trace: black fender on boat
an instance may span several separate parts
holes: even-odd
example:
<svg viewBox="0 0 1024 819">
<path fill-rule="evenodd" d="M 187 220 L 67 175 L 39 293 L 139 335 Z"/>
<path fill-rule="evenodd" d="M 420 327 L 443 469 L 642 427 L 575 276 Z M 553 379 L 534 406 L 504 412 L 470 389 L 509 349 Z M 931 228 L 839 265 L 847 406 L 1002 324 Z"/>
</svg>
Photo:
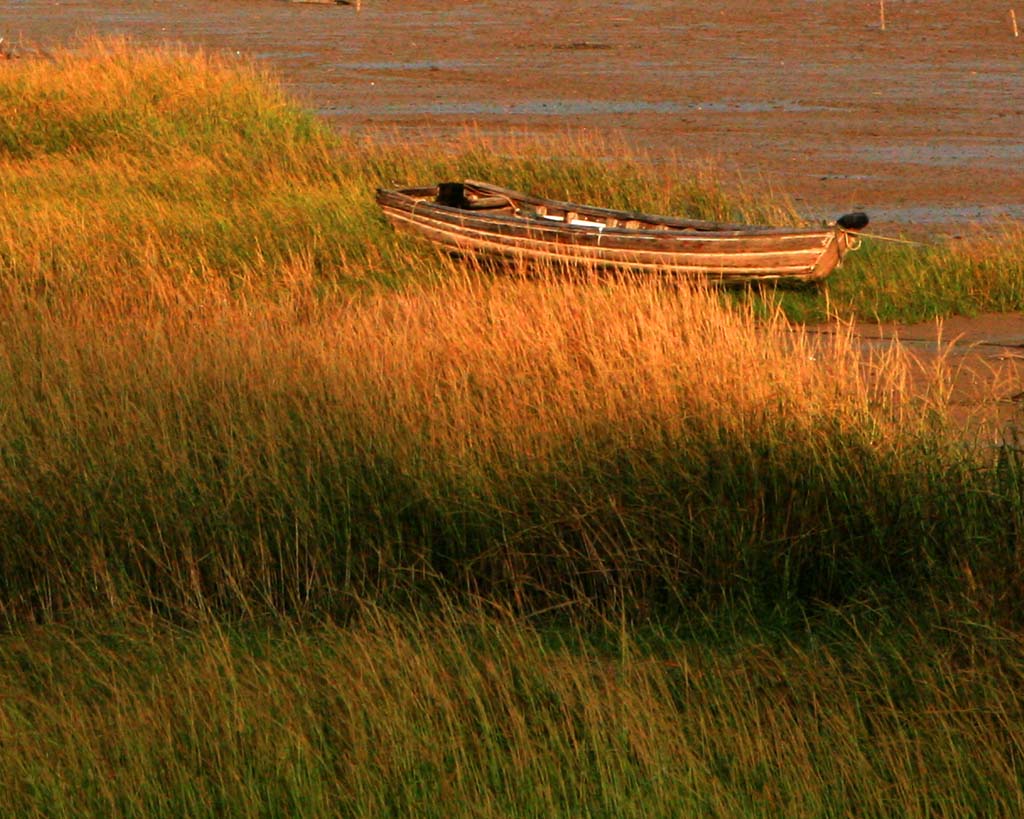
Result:
<svg viewBox="0 0 1024 819">
<path fill-rule="evenodd" d="M 867 226 L 870 220 L 866 213 L 859 211 L 846 214 L 840 217 L 836 221 L 836 225 L 845 230 L 858 231 Z"/>
</svg>

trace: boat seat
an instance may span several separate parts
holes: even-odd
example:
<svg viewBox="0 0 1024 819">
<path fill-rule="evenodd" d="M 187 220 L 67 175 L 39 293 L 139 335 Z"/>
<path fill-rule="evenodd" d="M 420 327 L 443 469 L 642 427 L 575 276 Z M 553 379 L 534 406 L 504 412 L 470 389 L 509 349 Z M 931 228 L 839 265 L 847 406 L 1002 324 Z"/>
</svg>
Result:
<svg viewBox="0 0 1024 819">
<path fill-rule="evenodd" d="M 492 196 L 488 197 L 482 197 L 473 199 L 467 198 L 463 207 L 473 210 L 485 210 L 506 208 L 510 208 L 511 204 L 507 198 L 498 196 Z"/>
</svg>

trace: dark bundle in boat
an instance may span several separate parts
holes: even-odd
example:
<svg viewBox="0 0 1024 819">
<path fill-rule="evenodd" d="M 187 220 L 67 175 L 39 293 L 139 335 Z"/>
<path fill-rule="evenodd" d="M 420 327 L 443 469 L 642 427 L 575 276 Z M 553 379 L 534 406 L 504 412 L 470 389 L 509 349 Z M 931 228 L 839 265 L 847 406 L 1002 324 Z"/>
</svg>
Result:
<svg viewBox="0 0 1024 819">
<path fill-rule="evenodd" d="M 395 228 L 419 235 L 452 252 L 520 261 L 578 265 L 621 271 L 653 271 L 686 275 L 721 283 L 769 281 L 790 282 L 819 282 L 840 265 L 846 253 L 860 245 L 856 233 L 869 222 L 865 213 L 849 214 L 822 228 L 780 228 L 702 221 L 614 210 L 536 197 L 472 180 L 442 183 L 437 186 L 396 190 L 378 189 L 377 202 Z"/>
</svg>

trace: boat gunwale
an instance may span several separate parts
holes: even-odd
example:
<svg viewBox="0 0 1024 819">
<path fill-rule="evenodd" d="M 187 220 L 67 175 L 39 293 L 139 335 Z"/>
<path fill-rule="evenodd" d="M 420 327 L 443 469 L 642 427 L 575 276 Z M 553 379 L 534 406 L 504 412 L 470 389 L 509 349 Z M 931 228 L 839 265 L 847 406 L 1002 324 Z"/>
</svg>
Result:
<svg viewBox="0 0 1024 819">
<path fill-rule="evenodd" d="M 434 212 L 487 223 L 540 226 L 560 232 L 578 235 L 614 234 L 618 236 L 647 237 L 662 239 L 682 238 L 701 239 L 733 239 L 803 237 L 825 237 L 846 231 L 834 224 L 821 227 L 778 227 L 691 220 L 657 214 L 610 209 L 591 205 L 532 196 L 474 180 L 465 180 L 463 184 L 477 192 L 506 198 L 513 207 L 521 203 L 574 213 L 578 216 L 592 215 L 601 219 L 613 218 L 618 221 L 643 223 L 649 227 L 629 227 L 622 225 L 597 227 L 536 216 L 457 207 L 432 201 L 437 192 L 437 186 L 394 189 L 380 188 L 377 192 L 378 202 L 383 205 L 382 199 L 386 196 L 408 203 L 407 207 L 414 215 L 423 208 Z M 667 226 L 659 230 L 658 225 Z"/>
</svg>

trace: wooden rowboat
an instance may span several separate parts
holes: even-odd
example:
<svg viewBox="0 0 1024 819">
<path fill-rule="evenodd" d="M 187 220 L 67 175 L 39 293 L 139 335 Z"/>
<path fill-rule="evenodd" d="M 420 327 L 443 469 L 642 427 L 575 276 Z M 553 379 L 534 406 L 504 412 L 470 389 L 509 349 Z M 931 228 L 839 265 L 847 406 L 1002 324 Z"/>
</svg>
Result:
<svg viewBox="0 0 1024 819">
<path fill-rule="evenodd" d="M 444 249 L 459 254 L 618 271 L 653 271 L 689 276 L 720 283 L 821 281 L 840 265 L 846 253 L 860 246 L 856 232 L 868 223 L 864 213 L 849 214 L 822 228 L 778 228 L 702 221 L 615 210 L 536 197 L 481 182 L 468 180 L 429 187 L 378 190 L 376 199 L 388 220 L 399 230 L 422 236 Z"/>
</svg>

